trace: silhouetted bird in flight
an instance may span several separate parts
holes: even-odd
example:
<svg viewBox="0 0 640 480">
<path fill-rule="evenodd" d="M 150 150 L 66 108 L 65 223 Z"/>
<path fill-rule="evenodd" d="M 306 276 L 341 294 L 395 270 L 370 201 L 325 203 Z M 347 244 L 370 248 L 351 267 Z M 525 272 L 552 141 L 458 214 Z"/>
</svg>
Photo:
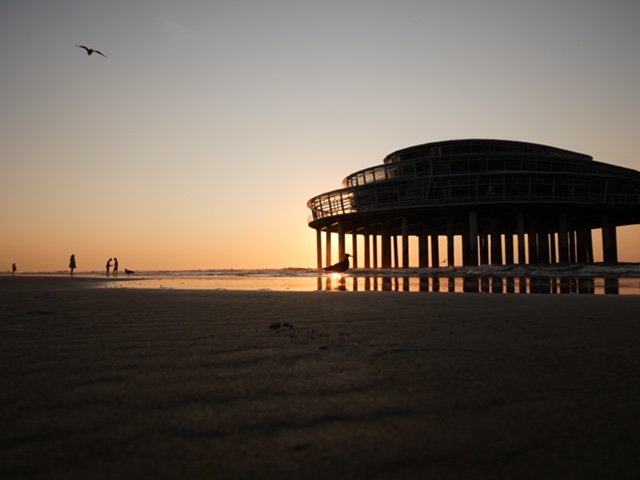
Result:
<svg viewBox="0 0 640 480">
<path fill-rule="evenodd" d="M 83 45 L 74 45 L 77 47 L 82 48 L 86 50 L 88 55 L 93 55 L 91 54 L 96 53 L 106 58 L 108 58 L 103 53 L 97 50 L 90 48 L 87 47 Z"/>
<path fill-rule="evenodd" d="M 345 254 L 343 260 L 333 265 L 324 268 L 325 271 L 328 271 L 340 273 L 345 272 L 349 267 L 349 260 L 350 254 Z"/>
</svg>

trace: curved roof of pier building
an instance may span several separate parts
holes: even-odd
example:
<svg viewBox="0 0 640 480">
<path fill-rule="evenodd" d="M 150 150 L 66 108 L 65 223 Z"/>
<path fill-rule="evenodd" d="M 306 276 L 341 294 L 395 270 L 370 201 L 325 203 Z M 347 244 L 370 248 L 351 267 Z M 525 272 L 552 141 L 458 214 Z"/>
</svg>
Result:
<svg viewBox="0 0 640 480">
<path fill-rule="evenodd" d="M 561 211 L 580 217 L 582 222 L 590 223 L 589 217 L 594 217 L 593 228 L 599 227 L 598 214 L 607 213 L 617 225 L 640 224 L 640 172 L 630 169 L 593 160 L 591 156 L 554 147 L 517 141 L 482 139 L 465 139 L 434 142 L 401 149 L 386 156 L 382 164 L 352 173 L 343 179 L 343 188 L 317 195 L 306 202 L 310 210 L 309 227 L 335 231 L 338 220 L 351 231 L 407 216 L 417 227 L 427 222 L 436 230 L 444 230 L 447 219 L 466 216 L 470 210 L 509 218 L 519 211 L 542 216 Z"/>
</svg>

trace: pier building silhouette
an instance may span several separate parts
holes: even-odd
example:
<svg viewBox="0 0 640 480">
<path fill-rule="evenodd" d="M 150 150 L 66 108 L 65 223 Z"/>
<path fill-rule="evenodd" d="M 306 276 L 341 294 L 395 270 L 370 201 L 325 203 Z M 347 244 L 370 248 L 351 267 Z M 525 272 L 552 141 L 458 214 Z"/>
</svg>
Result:
<svg viewBox="0 0 640 480">
<path fill-rule="evenodd" d="M 640 223 L 640 172 L 594 160 L 591 156 L 554 147 L 517 141 L 486 139 L 464 139 L 435 142 L 404 148 L 385 156 L 383 164 L 355 172 L 346 177 L 341 188 L 315 196 L 306 203 L 311 212 L 307 225 L 316 230 L 316 254 L 318 268 L 332 264 L 332 237 L 337 234 L 339 260 L 347 253 L 347 237 L 351 238 L 352 267 L 377 268 L 408 268 L 410 264 L 410 237 L 417 237 L 417 267 L 454 266 L 456 258 L 455 239 L 461 240 L 462 266 L 525 264 L 587 263 L 594 261 L 592 230 L 602 229 L 603 262 L 618 262 L 617 227 Z M 440 252 L 440 237 L 446 238 L 446 252 Z M 358 236 L 363 240 L 364 252 L 358 252 Z"/>
</svg>

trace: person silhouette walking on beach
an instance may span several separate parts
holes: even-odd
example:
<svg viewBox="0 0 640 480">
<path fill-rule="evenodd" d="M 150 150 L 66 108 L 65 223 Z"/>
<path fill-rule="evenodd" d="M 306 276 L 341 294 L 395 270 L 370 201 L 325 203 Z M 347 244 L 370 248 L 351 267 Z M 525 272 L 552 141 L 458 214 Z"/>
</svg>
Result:
<svg viewBox="0 0 640 480">
<path fill-rule="evenodd" d="M 70 276 L 73 276 L 73 272 L 76 267 L 76 263 L 75 256 L 73 253 L 70 258 L 69 264 L 70 272 Z"/>
<path fill-rule="evenodd" d="M 17 268 L 16 263 L 13 263 L 12 266 L 12 275 L 16 275 L 15 274 L 17 270 Z"/>
<path fill-rule="evenodd" d="M 106 275 L 108 278 L 110 270 L 112 262 L 112 258 L 109 258 L 106 264 Z"/>
<path fill-rule="evenodd" d="M 117 257 L 114 257 L 113 270 L 113 276 L 117 276 L 118 274 L 118 261 Z"/>
</svg>

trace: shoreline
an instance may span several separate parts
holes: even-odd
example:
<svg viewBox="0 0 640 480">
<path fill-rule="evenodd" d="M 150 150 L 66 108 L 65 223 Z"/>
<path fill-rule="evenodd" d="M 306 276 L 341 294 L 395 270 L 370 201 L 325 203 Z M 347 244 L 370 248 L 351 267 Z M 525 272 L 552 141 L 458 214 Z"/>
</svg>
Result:
<svg viewBox="0 0 640 480">
<path fill-rule="evenodd" d="M 636 456 L 640 441 L 639 401 L 640 296 L 572 295 L 401 295 L 382 292 L 309 292 L 94 288 L 108 279 L 77 278 L 72 283 L 63 278 L 0 278 L 0 367 L 5 386 L 0 395 L 4 434 L 0 471 L 4 478 L 179 478 L 577 478 L 635 478 L 640 471 Z"/>
<path fill-rule="evenodd" d="M 58 280 L 62 282 L 93 282 L 96 287 L 115 288 L 196 290 L 255 291 L 295 291 L 299 292 L 322 291 L 349 291 L 353 292 L 368 291 L 415 293 L 527 294 L 614 295 L 640 295 L 640 277 L 630 276 L 595 276 L 591 275 L 563 276 L 538 275 L 524 276 L 458 275 L 419 275 L 393 270 L 377 274 L 369 271 L 364 273 L 355 270 L 343 275 L 320 272 L 316 274 L 293 275 L 229 273 L 222 275 L 192 274 L 177 272 L 111 276 L 107 277 L 103 274 L 77 274 L 72 277 L 64 274 L 36 274 L 0 275 L 0 279 L 11 279 L 18 282 L 22 279 L 41 280 Z"/>
</svg>

